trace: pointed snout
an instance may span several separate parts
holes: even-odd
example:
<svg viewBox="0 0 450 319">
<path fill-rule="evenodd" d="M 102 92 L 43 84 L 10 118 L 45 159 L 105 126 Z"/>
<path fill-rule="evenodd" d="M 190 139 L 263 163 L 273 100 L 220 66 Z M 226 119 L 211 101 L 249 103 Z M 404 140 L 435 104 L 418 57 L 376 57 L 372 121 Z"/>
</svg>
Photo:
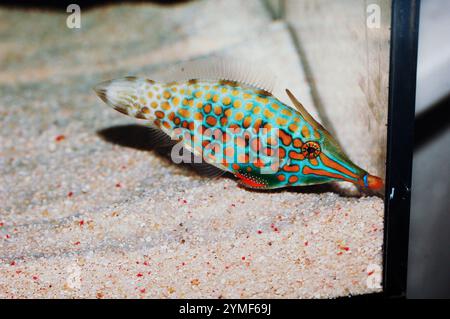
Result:
<svg viewBox="0 0 450 319">
<path fill-rule="evenodd" d="M 382 190 L 384 186 L 383 180 L 376 176 L 370 174 L 352 162 L 351 160 L 341 153 L 342 154 L 335 154 L 333 158 L 322 153 L 320 156 L 322 163 L 329 169 L 334 173 L 331 174 L 335 179 L 347 181 L 354 183 L 360 186 L 365 187 L 371 190 L 376 191 Z"/>
<path fill-rule="evenodd" d="M 372 190 L 377 191 L 381 190 L 384 186 L 383 180 L 382 179 L 378 177 L 373 175 L 367 174 L 365 178 L 366 186 L 368 188 Z"/>
</svg>

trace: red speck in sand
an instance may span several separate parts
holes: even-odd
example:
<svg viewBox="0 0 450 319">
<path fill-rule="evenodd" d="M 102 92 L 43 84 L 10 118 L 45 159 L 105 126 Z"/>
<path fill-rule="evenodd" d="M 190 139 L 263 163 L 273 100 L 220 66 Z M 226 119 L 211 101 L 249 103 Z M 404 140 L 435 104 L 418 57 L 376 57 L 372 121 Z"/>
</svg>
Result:
<svg viewBox="0 0 450 319">
<path fill-rule="evenodd" d="M 66 138 L 65 137 L 64 135 L 59 135 L 55 137 L 55 141 L 58 142 L 62 141 Z"/>
<path fill-rule="evenodd" d="M 342 252 L 338 252 L 337 255 L 342 255 L 343 253 Z"/>
<path fill-rule="evenodd" d="M 143 274 L 142 273 L 138 273 L 137 276 L 138 277 L 143 277 Z"/>
<path fill-rule="evenodd" d="M 243 255 L 241 259 L 244 260 L 247 258 L 244 256 Z"/>
<path fill-rule="evenodd" d="M 272 223 L 270 227 L 274 230 L 273 231 L 277 232 L 280 230 L 276 227 L 274 227 L 276 226 Z"/>
<path fill-rule="evenodd" d="M 84 220 L 80 220 L 79 223 L 80 226 L 83 226 L 84 224 Z"/>
<path fill-rule="evenodd" d="M 115 187 L 120 188 L 121 186 L 121 184 L 120 183 L 116 183 Z"/>
<path fill-rule="evenodd" d="M 71 190 L 67 195 L 68 197 L 72 197 L 73 196 L 73 192 Z"/>
<path fill-rule="evenodd" d="M 79 245 L 80 243 L 80 241 L 78 241 L 73 244 L 75 245 Z"/>
<path fill-rule="evenodd" d="M 309 242 L 308 244 L 308 241 L 305 241 L 304 244 L 304 246 L 308 246 Z"/>
<path fill-rule="evenodd" d="M 15 261 L 11 261 L 10 264 L 12 266 L 14 266 L 16 264 Z"/>
<path fill-rule="evenodd" d="M 16 274 L 19 274 L 23 271 L 20 270 L 16 270 Z"/>
<path fill-rule="evenodd" d="M 2 222 L 0 222 L 0 227 L 3 227 L 4 225 L 4 223 Z"/>
<path fill-rule="evenodd" d="M 349 247 L 345 246 L 340 246 L 340 249 L 345 251 L 349 251 Z"/>
<path fill-rule="evenodd" d="M 262 231 L 260 230 L 257 231 L 258 234 L 262 234 Z"/>
<path fill-rule="evenodd" d="M 141 293 L 145 293 L 146 291 L 146 289 L 144 288 L 140 290 Z"/>
<path fill-rule="evenodd" d="M 370 271 L 370 273 L 369 271 L 367 275 L 370 276 L 376 271 Z"/>
<path fill-rule="evenodd" d="M 146 261 L 145 261 L 142 263 L 146 266 L 148 266 L 150 264 Z"/>
<path fill-rule="evenodd" d="M 10 239 L 12 237 L 8 234 L 6 234 L 5 237 L 6 239 Z"/>
<path fill-rule="evenodd" d="M 33 281 L 34 280 L 38 280 L 38 276 L 32 276 Z"/>
</svg>

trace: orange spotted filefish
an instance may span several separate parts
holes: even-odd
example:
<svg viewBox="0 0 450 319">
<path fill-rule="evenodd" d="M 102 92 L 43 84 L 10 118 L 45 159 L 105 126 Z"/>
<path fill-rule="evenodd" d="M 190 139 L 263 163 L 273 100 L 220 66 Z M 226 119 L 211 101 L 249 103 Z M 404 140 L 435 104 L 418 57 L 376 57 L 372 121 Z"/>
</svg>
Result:
<svg viewBox="0 0 450 319">
<path fill-rule="evenodd" d="M 119 112 L 140 119 L 147 120 L 150 126 L 156 127 L 196 155 L 202 157 L 205 162 L 235 175 L 243 186 L 256 189 L 266 189 L 317 184 L 333 181 L 347 181 L 371 190 L 380 190 L 383 186 L 382 180 L 378 177 L 371 175 L 356 165 L 346 156 L 330 133 L 308 113 L 301 103 L 287 89 L 286 91 L 295 109 L 283 103 L 266 90 L 237 81 L 223 80 L 200 80 L 195 79 L 175 82 L 165 82 L 133 77 L 127 77 L 120 79 L 104 82 L 95 87 L 95 91 L 102 100 Z"/>
</svg>

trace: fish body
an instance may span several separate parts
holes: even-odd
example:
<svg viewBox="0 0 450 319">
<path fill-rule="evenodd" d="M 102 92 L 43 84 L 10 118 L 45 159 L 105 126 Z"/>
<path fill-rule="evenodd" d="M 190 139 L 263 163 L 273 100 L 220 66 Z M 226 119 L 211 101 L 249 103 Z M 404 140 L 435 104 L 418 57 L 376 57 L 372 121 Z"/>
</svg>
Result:
<svg viewBox="0 0 450 319">
<path fill-rule="evenodd" d="M 380 189 L 383 184 L 380 178 L 371 175 L 351 162 L 327 130 L 313 119 L 288 90 L 288 94 L 297 109 L 288 106 L 265 90 L 235 81 L 223 80 L 191 80 L 165 83 L 142 78 L 128 77 L 102 83 L 95 88 L 98 95 L 109 105 L 120 112 L 139 119 L 147 120 L 151 125 L 160 129 L 173 139 L 181 142 L 184 147 L 208 163 L 233 174 L 247 187 L 261 189 L 270 189 L 291 186 L 318 184 L 333 181 L 347 181 L 374 190 Z"/>
</svg>

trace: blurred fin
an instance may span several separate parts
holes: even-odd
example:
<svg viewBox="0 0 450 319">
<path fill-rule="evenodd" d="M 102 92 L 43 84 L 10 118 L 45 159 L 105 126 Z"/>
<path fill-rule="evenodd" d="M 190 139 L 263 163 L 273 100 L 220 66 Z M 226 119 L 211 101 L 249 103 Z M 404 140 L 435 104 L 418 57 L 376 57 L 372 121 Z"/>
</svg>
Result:
<svg viewBox="0 0 450 319">
<path fill-rule="evenodd" d="M 227 58 L 212 57 L 211 58 L 185 62 L 176 65 L 160 75 L 157 79 L 164 82 L 183 81 L 187 81 L 193 79 L 209 81 L 217 81 L 222 80 L 236 82 L 271 93 L 273 92 L 276 82 L 276 77 L 269 71 L 264 68 L 254 65 L 249 62 Z"/>
<path fill-rule="evenodd" d="M 204 162 L 200 163 L 192 163 L 191 166 L 199 175 L 207 177 L 214 178 L 222 176 L 225 172 L 225 171 L 211 164 L 205 163 L 207 162 Z"/>
<path fill-rule="evenodd" d="M 174 140 L 166 133 L 160 129 L 159 128 L 151 126 L 147 128 L 151 131 L 150 137 L 150 141 L 149 141 L 152 145 L 153 147 L 158 148 L 170 147 L 174 145 L 179 142 L 178 140 Z"/>
</svg>

